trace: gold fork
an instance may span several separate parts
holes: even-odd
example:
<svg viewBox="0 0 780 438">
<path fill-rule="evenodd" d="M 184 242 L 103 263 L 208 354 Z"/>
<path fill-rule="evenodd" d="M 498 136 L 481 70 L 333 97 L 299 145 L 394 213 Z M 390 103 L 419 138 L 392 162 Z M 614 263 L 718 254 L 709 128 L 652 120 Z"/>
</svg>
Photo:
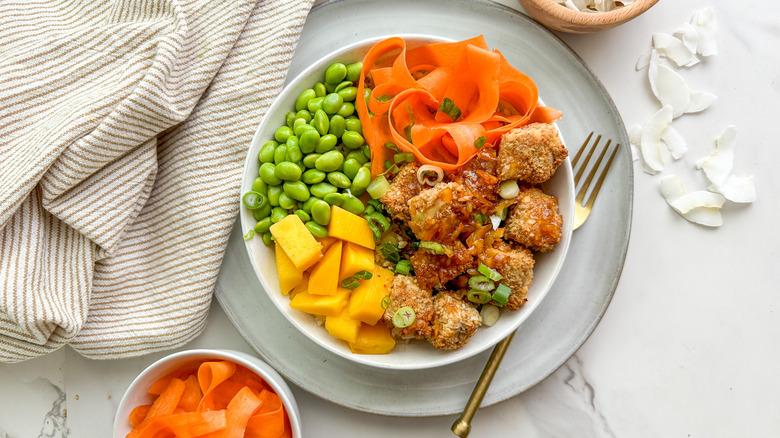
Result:
<svg viewBox="0 0 780 438">
<path fill-rule="evenodd" d="M 595 132 L 591 132 L 571 162 L 574 172 L 575 189 L 580 187 L 575 199 L 574 219 L 572 229 L 574 230 L 580 227 L 589 216 L 605 177 L 609 170 L 620 144 L 616 144 L 605 166 L 600 166 L 613 140 L 609 139 L 604 146 L 601 153 L 584 180 L 581 179 L 603 136 L 598 135 L 585 156 L 584 162 L 579 163 Z M 452 425 L 452 431 L 461 438 L 467 437 L 471 429 L 471 422 L 485 395 L 515 333 L 515 331 L 495 346 L 483 370 L 461 415 Z M 586 201 L 584 201 L 594 177 L 599 175 Z"/>
</svg>

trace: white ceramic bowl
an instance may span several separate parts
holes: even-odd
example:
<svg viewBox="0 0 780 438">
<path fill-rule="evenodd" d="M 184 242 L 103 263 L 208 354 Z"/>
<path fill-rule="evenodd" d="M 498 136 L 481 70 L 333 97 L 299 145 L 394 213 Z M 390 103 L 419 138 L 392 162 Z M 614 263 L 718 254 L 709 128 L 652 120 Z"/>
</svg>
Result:
<svg viewBox="0 0 780 438">
<path fill-rule="evenodd" d="M 436 367 L 456 362 L 479 353 L 493 346 L 516 329 L 539 304 L 552 285 L 563 263 L 569 244 L 574 206 L 573 181 L 570 163 L 567 158 L 544 188 L 545 192 L 557 196 L 559 200 L 559 208 L 564 220 L 562 240 L 554 252 L 537 255 L 534 273 L 534 281 L 528 292 L 528 303 L 516 312 L 503 311 L 499 320 L 493 327 L 481 327 L 466 346 L 454 351 L 437 351 L 426 341 L 411 342 L 407 344 L 397 343 L 393 351 L 386 355 L 361 355 L 351 353 L 346 343 L 330 336 L 322 325 L 318 324 L 314 317 L 289 307 L 289 298 L 280 293 L 273 248 L 265 246 L 260 238 L 256 237 L 246 242 L 246 248 L 256 274 L 265 291 L 256 292 L 269 294 L 271 300 L 292 324 L 318 345 L 350 360 L 366 365 L 394 369 L 420 369 Z M 241 194 L 251 190 L 259 168 L 258 155 L 261 145 L 271 139 L 276 128 L 285 124 L 285 114 L 292 109 L 299 94 L 320 80 L 326 68 L 334 62 L 350 63 L 362 60 L 372 45 L 387 37 L 379 37 L 355 43 L 326 55 L 289 82 L 274 102 L 258 127 L 249 149 L 242 180 Z M 451 41 L 440 37 L 407 34 L 401 35 L 410 47 L 431 42 Z M 253 229 L 256 222 L 250 210 L 240 206 L 240 218 L 243 235 Z"/>
<path fill-rule="evenodd" d="M 289 387 L 281 376 L 267 364 L 256 357 L 239 351 L 215 349 L 196 349 L 174 353 L 156 361 L 139 374 L 128 387 L 119 404 L 114 421 L 114 438 L 123 438 L 132 430 L 128 421 L 130 412 L 138 405 L 151 403 L 152 397 L 147 392 L 150 387 L 156 380 L 186 364 L 208 360 L 228 360 L 243 366 L 254 372 L 272 387 L 281 399 L 287 413 L 292 430 L 292 437 L 297 438 L 302 438 L 300 414 L 294 397 Z"/>
</svg>

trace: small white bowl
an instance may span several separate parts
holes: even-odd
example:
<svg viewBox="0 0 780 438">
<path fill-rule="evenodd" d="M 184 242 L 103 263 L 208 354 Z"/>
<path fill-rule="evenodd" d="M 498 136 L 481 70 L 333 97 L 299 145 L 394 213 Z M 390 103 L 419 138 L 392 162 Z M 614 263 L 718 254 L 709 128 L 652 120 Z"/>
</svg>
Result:
<svg viewBox="0 0 780 438">
<path fill-rule="evenodd" d="M 243 366 L 254 372 L 272 387 L 281 399 L 290 422 L 293 438 L 302 438 L 300 413 L 297 404 L 289 387 L 279 373 L 258 358 L 239 351 L 215 349 L 194 349 L 171 354 L 153 363 L 138 375 L 128 387 L 119 404 L 114 421 L 114 438 L 124 438 L 132 429 L 128 421 L 129 415 L 133 408 L 139 405 L 152 403 L 153 399 L 147 392 L 153 382 L 186 364 L 208 360 L 227 360 Z"/>
<path fill-rule="evenodd" d="M 477 354 L 493 346 L 518 328 L 521 324 L 540 303 L 551 287 L 563 263 L 569 245 L 574 207 L 574 191 L 571 167 L 568 158 L 544 186 L 545 192 L 557 196 L 559 200 L 559 211 L 563 217 L 562 240 L 554 252 L 536 255 L 533 284 L 529 287 L 527 304 L 515 312 L 503 311 L 500 319 L 494 326 L 480 328 L 467 344 L 459 349 L 450 351 L 438 351 L 425 341 L 397 343 L 393 351 L 385 355 L 367 355 L 353 354 L 345 342 L 330 336 L 322 325 L 313 316 L 289 307 L 290 299 L 280 292 L 273 248 L 265 246 L 260 238 L 256 237 L 246 242 L 246 248 L 254 270 L 263 288 L 280 312 L 299 330 L 318 345 L 349 360 L 365 365 L 389 369 L 407 370 L 432 368 L 457 362 Z M 321 58 L 287 84 L 271 106 L 259 126 L 250 145 L 242 179 L 241 194 L 251 190 L 259 170 L 258 155 L 260 147 L 268 140 L 273 138 L 274 131 L 285 123 L 285 114 L 292 109 L 299 94 L 320 80 L 326 68 L 334 62 L 350 63 L 360 61 L 372 46 L 390 36 L 367 39 L 341 48 Z M 401 36 L 409 48 L 433 42 L 448 42 L 452 40 L 430 35 L 406 34 Z M 251 211 L 240 205 L 242 235 L 253 229 L 256 222 Z"/>
</svg>

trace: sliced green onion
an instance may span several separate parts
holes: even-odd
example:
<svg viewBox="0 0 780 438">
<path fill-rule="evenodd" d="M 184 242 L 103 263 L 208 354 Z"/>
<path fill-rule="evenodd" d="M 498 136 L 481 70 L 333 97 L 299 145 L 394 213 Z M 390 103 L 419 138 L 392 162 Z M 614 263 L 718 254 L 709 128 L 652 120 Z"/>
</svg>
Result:
<svg viewBox="0 0 780 438">
<path fill-rule="evenodd" d="M 367 201 L 367 205 L 374 207 L 376 211 L 381 212 L 383 210 L 383 206 L 381 202 L 379 200 L 375 199 L 371 199 Z"/>
<path fill-rule="evenodd" d="M 475 148 L 479 150 L 480 149 L 484 146 L 486 142 L 486 138 L 485 136 L 481 136 L 474 141 L 474 144 Z"/>
<path fill-rule="evenodd" d="M 489 267 L 482 263 L 480 263 L 478 267 L 478 271 L 486 277 L 491 280 L 495 281 L 499 281 L 504 278 L 499 272 Z"/>
<path fill-rule="evenodd" d="M 469 278 L 468 283 L 469 287 L 473 289 L 485 291 L 490 291 L 495 288 L 495 284 L 489 279 L 485 276 L 480 275 L 478 276 L 473 276 Z"/>
<path fill-rule="evenodd" d="M 427 251 L 434 254 L 441 255 L 445 254 L 445 250 L 442 244 L 437 242 L 429 241 L 421 241 L 419 248 Z"/>
<path fill-rule="evenodd" d="M 357 278 L 353 277 L 349 277 L 341 281 L 341 287 L 345 289 L 352 290 L 356 288 L 360 285 L 360 281 Z"/>
<path fill-rule="evenodd" d="M 411 271 L 412 267 L 412 265 L 410 261 L 405 259 L 399 261 L 396 265 L 395 269 L 395 273 L 402 275 L 409 275 Z"/>
<path fill-rule="evenodd" d="M 372 232 L 375 243 L 377 243 L 381 241 L 382 234 L 383 232 L 375 222 L 369 222 L 368 224 L 369 228 Z"/>
<path fill-rule="evenodd" d="M 252 239 L 255 235 L 255 231 L 252 229 L 251 229 L 243 236 L 243 240 L 246 241 L 248 241 Z"/>
<path fill-rule="evenodd" d="M 413 144 L 411 134 L 411 130 L 413 125 L 407 125 L 404 129 L 405 135 L 408 142 Z"/>
<path fill-rule="evenodd" d="M 251 210 L 255 210 L 264 207 L 268 201 L 266 196 L 261 193 L 254 191 L 248 191 L 242 198 L 242 202 L 247 208 Z"/>
<path fill-rule="evenodd" d="M 379 248 L 384 258 L 391 263 L 396 264 L 401 260 L 400 250 L 397 247 L 390 244 L 381 244 Z"/>
<path fill-rule="evenodd" d="M 490 302 L 492 298 L 491 294 L 487 291 L 475 289 L 471 289 L 467 294 L 468 300 L 474 303 L 478 304 L 482 304 Z"/>
<path fill-rule="evenodd" d="M 481 224 L 487 221 L 487 216 L 483 213 L 478 213 L 474 215 L 474 221 L 479 223 Z"/>
<path fill-rule="evenodd" d="M 391 298 L 389 294 L 384 296 L 381 302 L 381 305 L 382 309 L 386 310 L 390 305 L 391 301 Z"/>
<path fill-rule="evenodd" d="M 380 175 L 372 181 L 366 189 L 366 190 L 373 199 L 376 199 L 382 196 L 388 191 L 390 187 L 389 183 L 385 177 Z"/>
<path fill-rule="evenodd" d="M 408 327 L 410 325 L 414 322 L 416 316 L 414 310 L 410 307 L 406 306 L 398 309 L 393 316 L 392 321 L 395 327 L 400 328 Z"/>
<path fill-rule="evenodd" d="M 386 142 L 384 145 L 384 147 L 393 151 L 397 153 L 401 151 L 400 150 L 395 143 L 390 142 Z"/>
<path fill-rule="evenodd" d="M 456 121 L 461 116 L 462 112 L 454 103 L 451 99 L 445 97 L 440 106 L 438 110 L 448 115 L 452 120 L 452 121 Z"/>
<path fill-rule="evenodd" d="M 389 169 L 394 165 L 390 160 L 386 160 L 384 163 L 384 165 L 385 169 Z"/>
<path fill-rule="evenodd" d="M 499 218 L 499 219 L 503 221 L 507 219 L 508 212 L 508 208 L 505 208 L 498 211 L 493 214 Z"/>
<path fill-rule="evenodd" d="M 373 212 L 369 214 L 364 214 L 364 217 L 369 223 L 374 222 L 381 227 L 382 232 L 386 231 L 391 227 L 391 222 L 386 217 L 381 214 L 377 212 Z"/>
<path fill-rule="evenodd" d="M 360 280 L 367 280 L 372 278 L 373 274 L 370 272 L 366 270 L 362 270 L 354 274 L 354 277 Z"/>
<path fill-rule="evenodd" d="M 498 284 L 495 291 L 493 292 L 492 299 L 498 304 L 502 306 L 506 304 L 511 293 L 511 289 L 507 286 L 503 284 Z"/>
<path fill-rule="evenodd" d="M 392 95 L 381 95 L 377 97 L 376 96 L 376 100 L 380 102 L 386 102 L 390 101 L 393 97 Z"/>
<path fill-rule="evenodd" d="M 395 164 L 398 164 L 408 162 L 414 162 L 414 154 L 410 152 L 405 152 L 401 153 L 398 153 L 393 156 L 393 160 Z"/>
</svg>

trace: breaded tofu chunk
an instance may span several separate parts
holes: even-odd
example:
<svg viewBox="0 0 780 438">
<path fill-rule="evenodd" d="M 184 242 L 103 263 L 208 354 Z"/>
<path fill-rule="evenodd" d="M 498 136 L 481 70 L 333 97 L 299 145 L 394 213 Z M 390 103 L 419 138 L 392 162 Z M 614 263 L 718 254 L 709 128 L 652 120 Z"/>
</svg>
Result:
<svg viewBox="0 0 780 438">
<path fill-rule="evenodd" d="M 558 201 L 555 196 L 549 195 L 536 188 L 523 189 L 518 195 L 516 204 L 507 218 L 504 237 L 515 241 L 532 250 L 542 252 L 550 252 L 559 244 L 562 236 L 561 228 L 562 224 L 562 218 L 558 211 Z"/>
<path fill-rule="evenodd" d="M 459 233 L 464 227 L 467 222 L 471 221 L 470 204 L 475 195 L 459 183 L 451 182 L 447 183 L 440 183 L 433 187 L 422 191 L 411 199 L 409 201 L 411 219 L 408 224 L 419 240 L 435 240 L 444 243 L 448 243 L 458 238 Z M 463 216 L 468 213 L 468 217 Z"/>
<path fill-rule="evenodd" d="M 475 307 L 462 299 L 459 294 L 448 291 L 441 291 L 433 298 L 434 313 L 435 311 L 432 327 L 432 332 L 428 340 L 436 349 L 445 350 L 453 350 L 461 347 L 466 344 L 482 324 L 481 316 Z"/>
<path fill-rule="evenodd" d="M 418 181 L 417 176 L 418 166 L 412 163 L 403 166 L 390 183 L 390 187 L 386 193 L 379 198 L 385 208 L 391 215 L 394 219 L 405 222 L 410 221 L 409 204 L 409 200 L 421 192 L 424 188 Z"/>
<path fill-rule="evenodd" d="M 432 290 L 420 288 L 413 276 L 395 275 L 391 287 L 389 304 L 382 318 L 391 330 L 393 336 L 400 339 L 425 339 L 431 335 L 431 325 L 434 315 Z M 394 315 L 398 309 L 409 306 L 415 311 L 415 318 L 412 324 L 403 328 L 394 327 L 392 320 Z"/>
<path fill-rule="evenodd" d="M 504 277 L 500 282 L 511 289 L 508 301 L 503 307 L 512 311 L 517 310 L 527 302 L 528 287 L 532 284 L 533 276 L 533 269 L 535 262 L 532 252 L 526 248 L 514 249 L 510 249 L 503 247 L 500 249 L 494 247 L 487 250 L 480 256 L 481 261 L 490 267 L 496 270 Z"/>
<path fill-rule="evenodd" d="M 501 180 L 518 180 L 533 184 L 539 184 L 549 179 L 564 159 L 568 156 L 568 152 L 562 143 L 558 134 L 558 130 L 551 124 L 541 123 L 534 123 L 510 130 L 503 136 L 499 145 L 498 162 L 498 175 Z"/>
</svg>

